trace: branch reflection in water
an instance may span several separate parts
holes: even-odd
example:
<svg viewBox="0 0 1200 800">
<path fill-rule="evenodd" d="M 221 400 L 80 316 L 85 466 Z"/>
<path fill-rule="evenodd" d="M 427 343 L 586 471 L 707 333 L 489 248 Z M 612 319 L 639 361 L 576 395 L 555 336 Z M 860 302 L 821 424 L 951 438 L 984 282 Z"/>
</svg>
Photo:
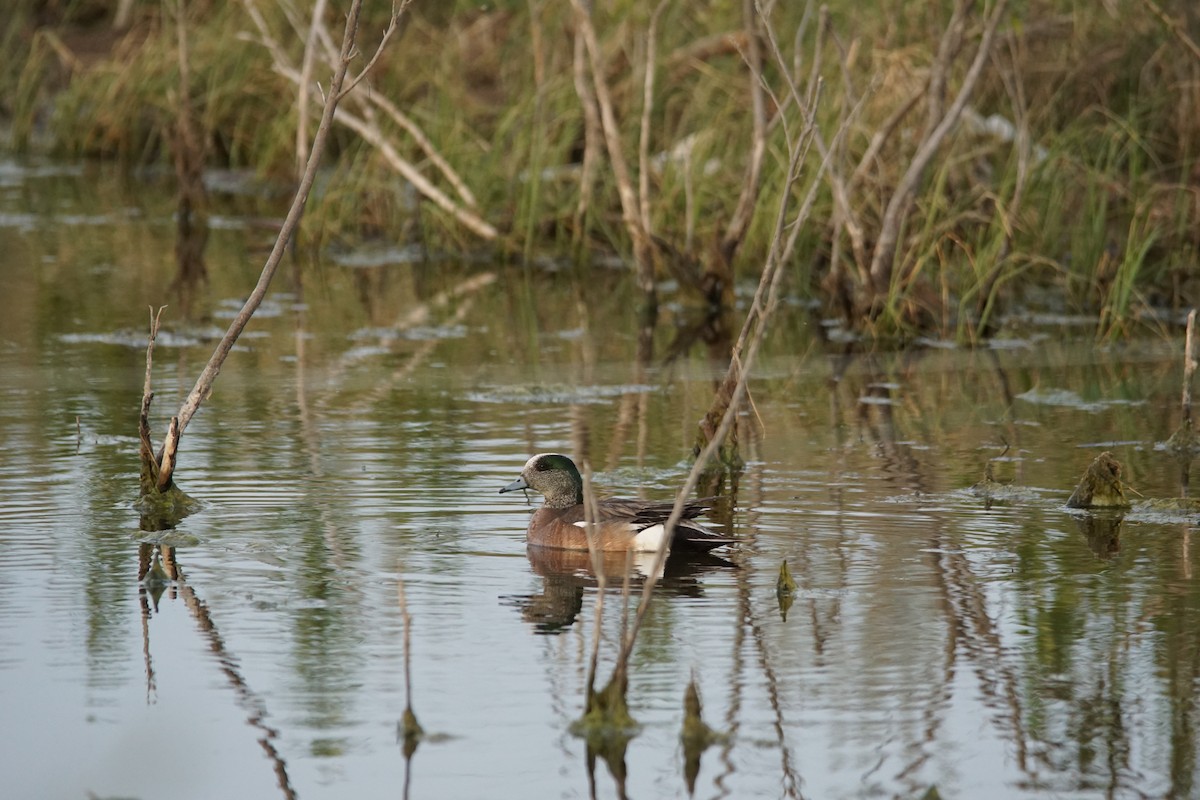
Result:
<svg viewBox="0 0 1200 800">
<path fill-rule="evenodd" d="M 205 640 L 220 670 L 233 690 L 238 704 L 247 714 L 246 721 L 263 734 L 258 741 L 274 770 L 279 788 L 286 800 L 295 800 L 296 795 L 287 772 L 287 765 L 276 744 L 280 732 L 266 723 L 268 715 L 264 701 L 252 689 L 241 672 L 237 658 L 229 652 L 209 608 L 186 579 L 176 556 L 176 548 L 169 545 L 159 545 L 143 542 L 138 545 L 138 593 L 142 612 L 143 646 L 146 668 L 148 700 L 154 693 L 154 680 L 151 653 L 151 617 L 158 611 L 159 603 L 164 594 L 171 600 L 182 600 Z"/>
</svg>

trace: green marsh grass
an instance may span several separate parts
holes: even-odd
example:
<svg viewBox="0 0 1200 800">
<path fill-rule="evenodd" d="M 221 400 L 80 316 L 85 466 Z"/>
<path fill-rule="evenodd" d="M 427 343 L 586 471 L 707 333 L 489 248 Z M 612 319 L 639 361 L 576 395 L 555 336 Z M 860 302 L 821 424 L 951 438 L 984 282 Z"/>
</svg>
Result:
<svg viewBox="0 0 1200 800">
<path fill-rule="evenodd" d="M 1097 317 L 1097 336 L 1122 336 L 1140 327 L 1147 306 L 1182 307 L 1200 302 L 1193 267 L 1198 247 L 1196 108 L 1200 108 L 1200 66 L 1138 2 L 1122 0 L 1114 17 L 1103 4 L 1040 0 L 1010 12 L 970 108 L 1026 126 L 1031 155 L 1021 178 L 1016 144 L 961 128 L 945 142 L 922 178 L 902 227 L 890 282 L 877 303 L 842 303 L 827 279 L 831 252 L 841 252 L 844 291 L 865 293 L 845 230 L 833 231 L 835 207 L 828 184 L 819 197 L 790 272 L 792 292 L 819 300 L 821 316 L 848 314 L 845 324 L 875 336 L 906 338 L 926 333 L 973 343 L 988 334 L 1007 311 L 1049 307 Z M 632 255 L 607 155 L 602 153 L 588 211 L 577 229 L 578 171 L 585 127 L 573 80 L 572 10 L 569 3 L 505 1 L 484 7 L 466 1 L 415 8 L 362 91 L 382 93 L 414 119 L 475 193 L 482 216 L 500 230 L 501 242 L 482 243 L 433 203 L 417 203 L 377 154 L 346 128 L 336 130 L 329 155 L 335 160 L 319 202 L 311 204 L 304 234 L 316 242 L 347 244 L 379 237 L 422 243 L 430 252 L 478 251 L 483 246 L 530 263 L 544 256 L 587 264 L 595 255 Z M 658 26 L 655 100 L 651 115 L 651 227 L 666 247 L 704 266 L 714 258 L 741 189 L 751 141 L 748 73 L 738 47 L 695 48 L 744 27 L 739 4 L 669 4 Z M 33 0 L 21 0 L 1 38 L 0 71 L 13 146 L 67 157 L 118 160 L 132 167 L 169 162 L 166 139 L 177 106 L 178 70 L 171 27 L 156 6 L 144 8 L 134 30 L 115 39 L 109 54 L 68 71 L 48 38 L 79 26 L 37 23 Z M 804 87 L 812 74 L 824 79 L 818 118 L 827 138 L 862 97 L 861 113 L 832 159 L 833 172 L 848 179 L 880 126 L 926 81 L 950 9 L 879 0 L 871 12 L 832 3 L 825 33 L 806 3 L 775 3 L 770 23 Z M 213 166 L 247 168 L 287 186 L 293 180 L 296 113 L 293 85 L 275 73 L 240 3 L 198 5 L 191 14 L 193 98 Z M 653 3 L 596 3 L 594 15 L 627 158 L 636 171 L 647 29 Z M 926 101 L 918 100 L 852 186 L 848 200 L 870 254 L 886 206 L 926 122 Z M 762 270 L 787 160 L 780 126 L 768 138 L 756 211 L 732 266 L 736 281 L 753 281 Z M 947 100 L 952 99 L 978 41 L 976 17 L 948 74 Z M 286 48 L 297 60 L 302 46 L 276 4 L 259 3 Z M 379 6 L 361 25 L 366 46 L 385 26 L 387 9 Z M 400 132 L 388 129 L 400 153 L 421 167 L 424 154 Z M 781 75 L 768 58 L 763 74 L 780 100 Z M 1163 7 L 1182 20 L 1188 12 L 1181 0 Z M 683 142 L 691 142 L 688 159 L 676 158 Z M 98 37 L 108 20 L 89 22 Z"/>
</svg>

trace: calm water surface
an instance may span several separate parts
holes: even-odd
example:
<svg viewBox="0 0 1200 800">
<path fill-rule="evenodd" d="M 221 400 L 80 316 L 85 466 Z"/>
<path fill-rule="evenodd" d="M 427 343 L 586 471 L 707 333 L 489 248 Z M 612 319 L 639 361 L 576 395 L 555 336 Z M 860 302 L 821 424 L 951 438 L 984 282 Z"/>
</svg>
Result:
<svg viewBox="0 0 1200 800">
<path fill-rule="evenodd" d="M 669 293 L 650 358 L 640 360 L 625 274 L 600 267 L 586 275 L 425 259 L 387 243 L 354 252 L 301 253 L 284 271 L 183 439 L 179 484 L 205 506 L 171 531 L 147 531 L 137 512 L 136 428 L 148 306 L 168 305 L 154 367 L 156 439 L 255 279 L 273 234 L 261 221 L 272 212 L 254 197 L 221 197 L 209 225 L 206 281 L 178 280 L 169 189 L 76 167 L 0 162 L 0 759 L 5 797 L 344 798 L 689 797 L 918 798 L 934 785 L 944 798 L 1196 797 L 1200 600 L 1193 535 L 1200 514 L 1140 509 L 1104 527 L 1062 506 L 1089 460 L 1110 449 L 1144 497 L 1177 497 L 1185 470 L 1157 446 L 1177 428 L 1182 333 L 1100 347 L 1071 319 L 1010 327 L 993 348 L 848 355 L 818 340 L 818 323 L 794 303 L 774 327 L 740 434 L 746 463 L 731 519 L 714 522 L 740 540 L 726 558 L 671 564 L 634 653 L 629 701 L 642 730 L 619 761 L 589 763 L 586 745 L 568 731 L 582 707 L 597 584 L 577 558 L 526 552 L 524 530 L 532 505 L 498 491 L 534 452 L 557 450 L 590 460 L 602 492 L 666 500 L 686 476 L 692 438 L 719 371 L 702 344 L 676 347 L 688 313 Z M 679 742 L 684 686 L 695 674 L 708 723 L 731 737 L 706 750 L 690 792 Z M 431 736 L 406 760 L 396 729 L 405 705 L 401 580 L 410 612 L 413 708 Z M 612 593 L 601 629 L 601 674 L 607 677 L 620 631 L 620 592 Z M 1007 444 L 992 467 L 1015 488 L 992 503 L 968 491 Z M 800 588 L 784 618 L 773 587 L 784 558 Z M 139 567 L 167 553 L 180 578 L 139 581 Z"/>
</svg>

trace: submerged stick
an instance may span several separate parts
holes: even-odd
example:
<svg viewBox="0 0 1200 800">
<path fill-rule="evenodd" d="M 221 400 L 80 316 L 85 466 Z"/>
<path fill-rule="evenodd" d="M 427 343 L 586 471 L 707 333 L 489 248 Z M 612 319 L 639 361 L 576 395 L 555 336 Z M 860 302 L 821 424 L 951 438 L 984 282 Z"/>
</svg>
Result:
<svg viewBox="0 0 1200 800">
<path fill-rule="evenodd" d="M 1191 386 L 1194 374 L 1197 368 L 1195 337 L 1195 325 L 1197 310 L 1193 309 L 1188 313 L 1185 336 L 1184 371 L 1182 382 L 1181 399 L 1181 424 L 1166 442 L 1166 446 L 1169 451 L 1188 462 L 1197 454 L 1197 435 L 1192 422 L 1192 391 Z M 1188 467 L 1185 462 L 1183 476 L 1186 485 Z"/>
<path fill-rule="evenodd" d="M 411 756 L 424 735 L 424 731 L 417 720 L 412 708 L 411 653 L 411 617 L 408 613 L 404 583 L 401 577 L 397 582 L 398 601 L 403 627 L 403 658 L 406 704 L 400 724 L 400 732 L 406 757 Z"/>
<path fill-rule="evenodd" d="M 1184 371 L 1181 400 L 1182 421 L 1185 426 L 1191 427 L 1192 423 L 1191 409 L 1192 403 L 1192 393 L 1191 386 L 1193 376 L 1197 368 L 1197 363 L 1195 355 L 1195 341 L 1194 330 L 1197 312 L 1194 308 L 1188 313 L 1185 337 L 1185 348 Z"/>
<path fill-rule="evenodd" d="M 573 724 L 574 733 L 587 739 L 591 747 L 607 756 L 623 750 L 624 744 L 639 728 L 629 713 L 626 697 L 628 684 L 626 665 L 620 658 L 612 675 L 603 689 L 596 691 L 595 686 L 598 664 L 604 604 L 607 582 L 602 558 L 596 544 L 594 527 L 599 515 L 595 496 L 592 489 L 590 464 L 584 460 L 584 491 L 585 531 L 593 571 L 597 578 L 598 589 L 593 626 L 594 633 L 585 688 L 585 710 L 583 716 Z M 627 561 L 623 598 L 628 598 L 629 577 Z M 625 601 L 626 615 L 628 605 Z"/>
<path fill-rule="evenodd" d="M 160 326 L 161 314 L 166 307 L 161 305 L 156 312 L 151 306 L 150 313 L 150 328 L 145 359 L 146 364 L 143 391 L 138 422 L 139 448 L 141 463 L 141 490 L 143 495 L 149 494 L 157 485 L 159 477 L 158 462 L 154 454 L 149 423 L 149 411 L 153 399 L 152 384 L 152 364 L 155 345 Z"/>
</svg>

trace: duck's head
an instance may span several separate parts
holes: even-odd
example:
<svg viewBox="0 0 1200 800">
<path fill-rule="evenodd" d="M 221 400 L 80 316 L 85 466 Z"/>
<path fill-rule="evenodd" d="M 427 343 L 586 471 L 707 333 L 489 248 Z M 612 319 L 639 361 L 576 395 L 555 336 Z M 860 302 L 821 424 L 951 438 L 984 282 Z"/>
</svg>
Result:
<svg viewBox="0 0 1200 800">
<path fill-rule="evenodd" d="M 563 508 L 583 503 L 583 482 L 577 467 L 569 457 L 555 453 L 543 453 L 531 457 L 526 463 L 518 479 L 498 491 L 503 493 L 526 489 L 536 491 L 544 496 L 548 507 Z"/>
</svg>

